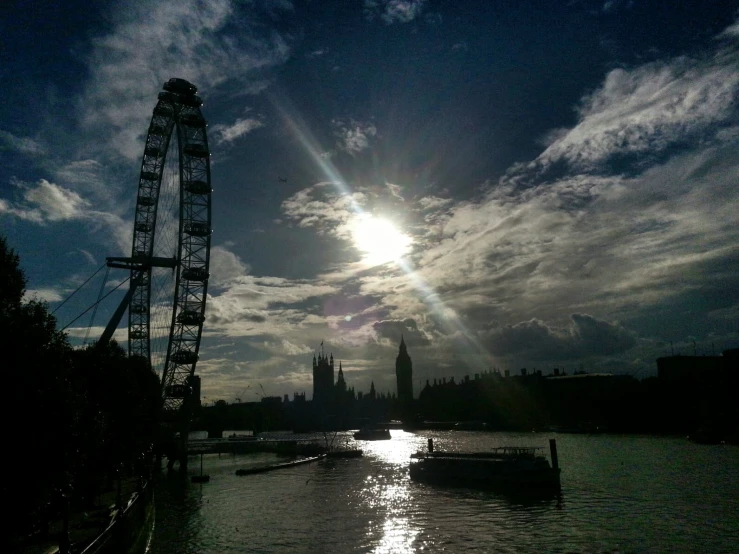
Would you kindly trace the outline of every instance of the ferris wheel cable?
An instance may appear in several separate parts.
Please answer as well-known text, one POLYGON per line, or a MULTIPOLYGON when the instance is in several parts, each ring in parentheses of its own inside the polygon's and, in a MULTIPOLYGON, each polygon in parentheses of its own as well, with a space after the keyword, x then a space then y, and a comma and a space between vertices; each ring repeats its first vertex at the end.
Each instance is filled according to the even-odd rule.
POLYGON ((79 319, 96 306, 111 294, 114 292, 124 284, 131 279, 128 276, 125 280, 120 283, 99 300, 89 307, 59 331, 61 332, 65 330, 73 324, 79 319))
POLYGON ((107 266, 107 263, 105 263, 99 268, 84 282, 69 296, 51 312, 52 315, 59 309, 69 300, 85 285, 99 273, 103 268, 107 266))
POLYGON ((97 302, 95 303, 95 307, 91 315, 90 321, 82 344, 87 344, 87 342, 92 325, 93 325, 98 306, 101 301, 103 292, 107 281, 110 270, 110 267, 108 266, 103 278, 99 292, 97 302))

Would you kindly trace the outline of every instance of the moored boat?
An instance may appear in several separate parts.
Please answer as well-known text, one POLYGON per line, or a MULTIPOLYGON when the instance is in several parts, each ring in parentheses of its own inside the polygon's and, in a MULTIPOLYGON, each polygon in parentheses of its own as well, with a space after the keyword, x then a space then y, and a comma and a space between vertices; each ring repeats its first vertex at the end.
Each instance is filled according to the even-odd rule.
POLYGON ((550 440, 552 462, 551 466, 545 455, 539 453, 541 447, 523 447, 515 446, 499 447, 486 452, 438 452, 433 450, 433 442, 429 439, 429 452, 413 454, 410 469, 410 479, 421 481, 516 490, 558 490, 560 486, 560 471, 554 438, 550 440))

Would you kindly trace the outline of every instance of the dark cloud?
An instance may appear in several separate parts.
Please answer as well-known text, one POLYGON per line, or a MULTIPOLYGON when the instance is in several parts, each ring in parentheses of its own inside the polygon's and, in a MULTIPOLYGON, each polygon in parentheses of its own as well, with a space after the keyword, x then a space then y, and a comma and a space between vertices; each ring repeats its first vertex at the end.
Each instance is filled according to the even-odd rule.
POLYGON ((424 332, 419 329, 415 319, 409 319, 384 320, 373 323, 372 327, 377 334, 378 338, 385 338, 399 344, 402 336, 408 347, 419 346, 427 346, 430 342, 424 332))
POLYGON ((572 323, 568 328, 560 330, 551 328, 542 321, 535 319, 493 329, 489 334, 489 346, 493 354, 505 357, 516 357, 534 360, 564 360, 584 357, 614 355, 625 351, 636 345, 636 338, 632 332, 618 325, 607 322, 586 314, 571 314, 572 323))

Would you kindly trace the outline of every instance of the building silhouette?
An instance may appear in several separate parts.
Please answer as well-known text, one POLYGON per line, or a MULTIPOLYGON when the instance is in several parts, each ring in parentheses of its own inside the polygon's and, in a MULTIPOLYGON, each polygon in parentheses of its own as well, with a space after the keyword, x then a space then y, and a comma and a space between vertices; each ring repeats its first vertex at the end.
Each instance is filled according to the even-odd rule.
POLYGON ((399 348, 399 352, 396 361, 397 398, 403 404, 411 404, 413 400, 412 369, 412 361, 407 351, 403 336, 401 336, 401 340, 399 348))
MULTIPOLYGON (((318 355, 313 357, 313 402, 316 404, 328 404, 333 400, 334 394, 334 362, 333 355, 326 357, 323 351, 323 343, 321 343, 321 351, 318 355)), ((343 382, 343 371, 340 378, 343 382)))

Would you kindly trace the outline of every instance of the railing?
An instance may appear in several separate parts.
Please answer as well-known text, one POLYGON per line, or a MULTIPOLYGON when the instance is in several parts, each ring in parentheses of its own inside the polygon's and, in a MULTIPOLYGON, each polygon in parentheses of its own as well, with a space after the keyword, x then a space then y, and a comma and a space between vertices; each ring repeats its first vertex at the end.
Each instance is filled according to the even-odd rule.
POLYGON ((114 514, 108 527, 89 544, 80 554, 111 554, 124 552, 128 554, 137 554, 145 552, 152 526, 154 487, 153 482, 149 481, 144 484, 141 490, 133 494, 124 508, 114 514))

